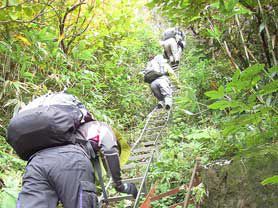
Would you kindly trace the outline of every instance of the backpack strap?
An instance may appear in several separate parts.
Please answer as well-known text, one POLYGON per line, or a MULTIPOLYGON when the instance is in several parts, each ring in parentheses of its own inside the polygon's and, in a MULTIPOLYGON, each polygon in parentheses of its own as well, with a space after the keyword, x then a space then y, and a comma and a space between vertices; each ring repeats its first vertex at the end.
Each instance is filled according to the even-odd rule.
POLYGON ((90 159, 98 176, 98 179, 102 189, 103 197, 104 198, 103 201, 104 203, 108 204, 108 199, 104 183, 102 175, 101 167, 99 162, 99 158, 97 154, 95 152, 90 142, 90 141, 82 139, 77 137, 75 140, 76 143, 80 144, 85 146, 85 147, 88 151, 90 159))
POLYGON ((94 166, 97 173, 98 177, 102 190, 103 195, 103 199, 102 201, 106 204, 108 204, 108 198, 105 187, 103 180, 102 175, 101 167, 99 162, 99 158, 98 157, 96 158, 93 160, 92 159, 93 166, 94 166))
POLYGON ((80 144, 85 147, 85 151, 88 155, 90 159, 91 160, 96 158, 97 156, 93 148, 92 149, 92 144, 91 146, 90 141, 86 140, 85 140, 82 138, 77 137, 76 139, 75 137, 75 143, 80 144))

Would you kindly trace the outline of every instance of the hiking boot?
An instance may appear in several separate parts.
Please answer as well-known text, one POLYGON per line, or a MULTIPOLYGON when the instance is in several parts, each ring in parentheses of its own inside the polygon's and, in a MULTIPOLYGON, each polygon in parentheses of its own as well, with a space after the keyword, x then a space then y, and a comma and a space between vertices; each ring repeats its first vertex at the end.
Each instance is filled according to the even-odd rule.
POLYGON ((165 97, 165 108, 166 110, 170 110, 170 109, 172 106, 172 97, 165 97))
POLYGON ((164 105, 162 101, 160 101, 157 105, 158 110, 159 109, 163 108, 164 105))
POLYGON ((171 108, 172 107, 168 104, 166 104, 165 107, 166 110, 170 110, 171 108))

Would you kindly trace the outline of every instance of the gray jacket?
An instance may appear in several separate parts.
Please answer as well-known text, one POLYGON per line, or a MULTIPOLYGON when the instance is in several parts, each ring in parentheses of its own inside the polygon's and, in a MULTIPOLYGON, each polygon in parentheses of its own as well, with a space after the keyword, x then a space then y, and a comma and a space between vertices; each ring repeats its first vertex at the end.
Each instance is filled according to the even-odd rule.
POLYGON ((119 155, 119 149, 116 136, 115 135, 111 127, 109 127, 106 123, 97 121, 92 121, 86 123, 79 127, 78 132, 82 135, 84 139, 89 140, 90 140, 92 145, 95 152, 101 152, 104 158, 105 163, 103 163, 108 172, 108 174, 111 174, 116 190, 120 187, 122 186, 121 177, 121 173, 119 155))

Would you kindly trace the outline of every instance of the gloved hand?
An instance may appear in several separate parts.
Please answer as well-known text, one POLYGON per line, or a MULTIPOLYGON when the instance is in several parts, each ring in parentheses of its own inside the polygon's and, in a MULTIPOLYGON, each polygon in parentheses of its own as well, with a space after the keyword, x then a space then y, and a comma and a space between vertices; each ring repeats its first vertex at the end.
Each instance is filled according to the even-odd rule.
POLYGON ((130 194, 135 198, 137 197, 138 192, 136 187, 135 184, 131 183, 125 183, 121 184, 122 185, 116 187, 116 190, 120 192, 130 194))

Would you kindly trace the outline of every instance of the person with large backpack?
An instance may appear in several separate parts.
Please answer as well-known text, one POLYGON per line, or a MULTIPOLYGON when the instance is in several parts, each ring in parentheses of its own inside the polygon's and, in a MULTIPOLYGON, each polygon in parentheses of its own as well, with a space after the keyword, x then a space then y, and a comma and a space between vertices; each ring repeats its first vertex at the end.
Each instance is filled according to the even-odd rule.
POLYGON ((184 42, 185 37, 184 33, 178 28, 169 28, 163 33, 163 37, 161 42, 160 42, 162 46, 164 49, 164 54, 165 58, 167 58, 171 64, 178 64, 180 60, 182 52, 185 46, 185 40, 184 42))
MULTIPOLYGON (((137 190, 135 185, 131 183, 122 183, 117 140, 113 130, 106 124, 95 120, 81 102, 76 97, 63 92, 59 92, 42 96, 34 100, 29 104, 18 112, 10 121, 7 131, 7 141, 13 148, 20 158, 28 161, 23 179, 22 190, 19 194, 17 204, 17 208, 55 208, 60 201, 65 208, 79 208, 98 207, 98 202, 95 185, 95 171, 98 175, 101 180, 101 171, 98 158, 99 153, 103 154, 109 173, 111 174, 116 190, 120 192, 131 194, 135 197, 137 196, 137 190)), ((103 190, 104 198, 106 198, 105 190, 103 190)))
POLYGON ((158 104, 158 108, 163 108, 164 106, 168 110, 171 108, 172 104, 172 92, 171 83, 169 79, 169 76, 173 82, 174 81, 176 85, 178 85, 178 81, 174 72, 170 66, 167 62, 167 60, 160 54, 151 59, 147 64, 147 66, 142 72, 144 76, 144 81, 150 84, 151 89, 155 97, 159 100, 158 104))

